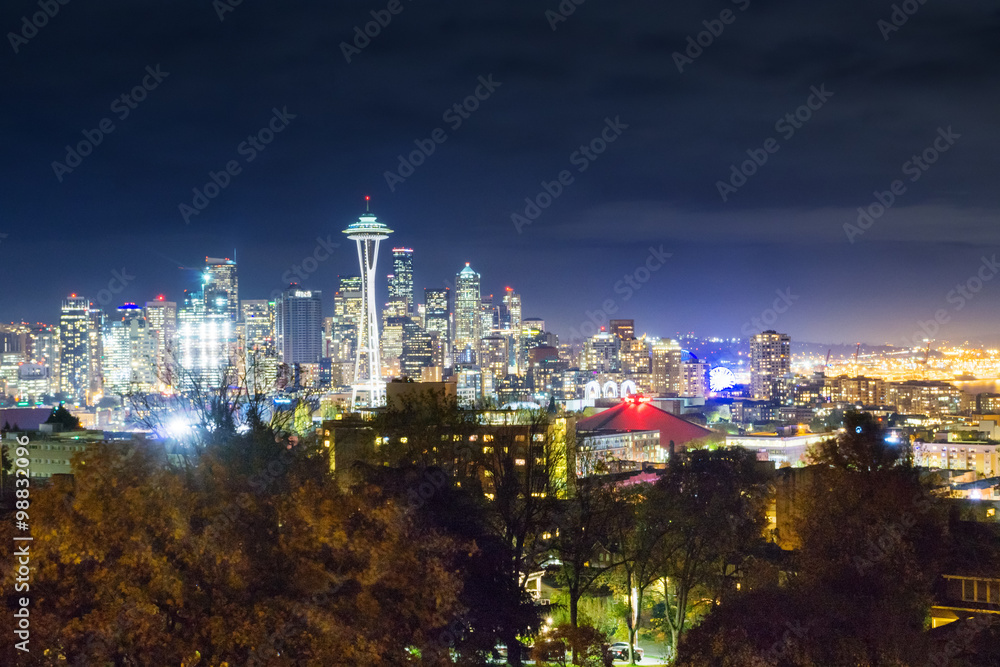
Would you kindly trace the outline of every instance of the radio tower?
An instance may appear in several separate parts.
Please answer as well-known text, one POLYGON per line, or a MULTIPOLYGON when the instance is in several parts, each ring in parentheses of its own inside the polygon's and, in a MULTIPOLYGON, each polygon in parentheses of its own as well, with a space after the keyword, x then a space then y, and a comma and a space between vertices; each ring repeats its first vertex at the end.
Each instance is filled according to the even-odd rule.
POLYGON ((360 323, 356 353, 354 384, 352 388, 352 407, 356 407, 359 393, 367 393, 367 407, 377 407, 385 404, 385 384, 381 376, 379 336, 375 296, 375 271, 380 240, 385 240, 392 231, 384 224, 377 221, 376 216, 370 213, 370 197, 366 196, 366 212, 344 231, 348 239, 356 241, 361 271, 362 293, 362 310, 363 318, 360 323))

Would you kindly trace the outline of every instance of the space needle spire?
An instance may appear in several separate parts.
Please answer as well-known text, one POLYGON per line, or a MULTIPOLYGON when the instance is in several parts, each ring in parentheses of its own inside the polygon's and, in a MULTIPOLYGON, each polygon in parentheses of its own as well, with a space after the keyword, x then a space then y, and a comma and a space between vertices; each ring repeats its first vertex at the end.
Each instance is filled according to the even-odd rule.
POLYGON ((367 407, 378 407, 385 404, 385 383, 381 376, 379 335, 375 296, 375 278, 379 242, 386 239, 393 231, 378 220, 370 211, 370 196, 365 196, 366 211, 359 219, 342 232, 351 240, 356 241, 361 272, 362 294, 362 318, 359 324, 358 339, 356 351, 354 382, 352 389, 352 407, 358 407, 358 394, 365 394, 367 407))

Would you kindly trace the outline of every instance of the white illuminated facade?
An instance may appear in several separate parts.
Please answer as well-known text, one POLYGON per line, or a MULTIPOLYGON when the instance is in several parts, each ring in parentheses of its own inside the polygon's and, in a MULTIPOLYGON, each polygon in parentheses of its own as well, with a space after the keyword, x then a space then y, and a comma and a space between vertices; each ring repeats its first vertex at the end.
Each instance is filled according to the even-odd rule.
POLYGON ((379 353, 380 347, 376 306, 375 281, 377 257, 380 241, 387 239, 392 230, 382 223, 378 222, 376 216, 367 211, 358 220, 342 232, 351 240, 356 241, 361 272, 361 313, 355 359, 354 383, 352 389, 352 405, 358 405, 358 393, 366 394, 368 408, 385 405, 385 383, 382 378, 379 353))

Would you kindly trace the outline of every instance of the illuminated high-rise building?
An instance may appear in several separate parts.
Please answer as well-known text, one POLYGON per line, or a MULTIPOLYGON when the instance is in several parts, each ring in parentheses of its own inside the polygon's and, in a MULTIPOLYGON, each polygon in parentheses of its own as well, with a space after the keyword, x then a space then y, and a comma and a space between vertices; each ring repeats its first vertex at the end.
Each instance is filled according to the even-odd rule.
POLYGON ((89 384, 88 403, 96 403, 103 395, 104 374, 103 369, 104 352, 103 347, 103 334, 106 318, 104 310, 92 303, 89 312, 90 321, 89 330, 89 384))
POLYGON ((677 341, 670 339, 661 339, 653 342, 651 349, 651 388, 654 393, 680 395, 684 390, 684 377, 682 363, 683 351, 677 341))
POLYGON ((704 398, 709 388, 708 378, 709 372, 709 364, 693 359, 683 363, 684 388, 683 395, 704 398))
POLYGON ((393 273, 390 277, 388 290, 390 302, 397 301, 403 303, 403 308, 400 314, 404 316, 413 315, 415 311, 414 302, 413 275, 413 250, 409 248, 393 248, 392 252, 393 264, 393 273))
POLYGON ((31 327, 28 337, 28 358, 32 364, 45 369, 42 373, 47 380, 42 394, 53 394, 58 391, 60 360, 60 351, 59 328, 43 324, 39 324, 31 327))
POLYGON ((318 363, 322 356, 322 295, 320 291, 302 289, 298 284, 293 284, 283 291, 275 307, 275 335, 279 354, 284 364, 295 364, 318 363))
POLYGON ((352 405, 356 405, 359 392, 366 394, 368 408, 385 405, 385 384, 382 379, 379 352, 380 345, 376 304, 375 279, 379 241, 387 239, 392 230, 382 223, 378 222, 376 216, 367 211, 344 231, 348 239, 356 241, 361 272, 362 311, 355 360, 354 383, 352 391, 352 405))
POLYGON ((218 312, 223 309, 228 315, 231 321, 236 322, 239 316, 238 282, 236 262, 227 258, 214 258, 206 257, 206 266, 203 278, 204 285, 203 294, 208 312, 218 312))
POLYGON ((353 362, 356 356, 356 350, 362 312, 362 284, 360 276, 341 276, 339 280, 339 287, 334 296, 334 307, 333 326, 331 346, 331 355, 334 361, 342 363, 349 361, 353 362))
POLYGON ((498 333, 485 337, 481 340, 479 365, 489 388, 495 390, 498 382, 507 376, 510 362, 509 338, 498 333))
POLYGON ((60 321, 60 374, 59 391, 68 395, 70 401, 84 404, 86 400, 90 385, 91 314, 90 301, 74 294, 62 301, 60 321))
POLYGON ((643 338, 637 339, 633 337, 619 339, 619 361, 622 372, 631 379, 636 380, 635 376, 650 375, 651 369, 650 344, 643 338))
POLYGON ((267 300, 241 300, 241 316, 243 323, 243 367, 247 390, 253 395, 265 394, 271 391, 276 385, 280 360, 277 351, 275 331, 276 325, 276 302, 267 300))
POLYGON ((590 371, 598 373, 611 373, 619 371, 618 360, 618 339, 610 334, 602 331, 586 340, 584 343, 579 365, 581 370, 590 371))
POLYGON ((634 320, 630 319, 610 319, 608 330, 610 334, 617 337, 621 340, 629 340, 635 337, 634 324, 634 320))
POLYGON ((767 330, 750 338, 750 357, 751 391, 753 400, 769 400, 779 398, 779 383, 783 377, 791 372, 790 339, 789 334, 782 334, 772 330, 767 330))
POLYGON ((104 392, 109 395, 121 396, 130 393, 146 393, 154 390, 156 383, 155 366, 156 368, 155 340, 150 331, 147 320, 142 308, 133 303, 127 303, 117 308, 118 316, 105 324, 103 336, 104 364, 104 392))
POLYGON ((527 370, 526 358, 522 353, 522 348, 520 342, 522 327, 522 317, 521 296, 510 287, 506 287, 501 310, 500 325, 500 333, 508 339, 509 367, 512 372, 517 375, 524 375, 527 370))
POLYGON ((176 352, 177 320, 177 306, 176 302, 166 300, 164 296, 160 295, 153 301, 146 301, 146 318, 150 334, 154 343, 154 355, 157 381, 160 389, 165 390, 173 386, 174 382, 174 356, 176 352))
POLYGON ((183 303, 178 314, 177 351, 175 356, 177 383, 183 391, 210 392, 223 385, 234 366, 236 341, 236 322, 230 318, 227 300, 211 301, 213 308, 209 309, 204 293, 200 291, 186 292, 183 303))
POLYGON ((453 356, 456 363, 475 363, 475 356, 479 346, 479 341, 482 337, 482 327, 480 277, 468 264, 457 274, 456 283, 455 306, 455 326, 453 356))
POLYGON ((424 288, 424 327, 426 331, 437 334, 435 344, 438 348, 435 353, 441 367, 447 366, 450 355, 450 288, 424 288))
POLYGON ((400 357, 400 375, 416 380, 422 379, 424 369, 436 366, 439 359, 437 355, 438 341, 438 336, 437 332, 426 330, 410 320, 403 326, 403 339, 400 357))
POLYGON ((381 347, 381 354, 380 359, 382 363, 383 377, 395 377, 401 375, 401 359, 404 341, 408 327, 416 326, 411 318, 399 316, 385 318, 380 339, 381 347))

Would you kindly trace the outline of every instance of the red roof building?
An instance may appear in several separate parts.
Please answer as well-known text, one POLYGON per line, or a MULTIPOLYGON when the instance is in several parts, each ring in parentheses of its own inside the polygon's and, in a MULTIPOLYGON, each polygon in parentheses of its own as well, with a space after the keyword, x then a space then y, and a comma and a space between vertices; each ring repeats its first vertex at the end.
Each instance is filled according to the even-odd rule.
POLYGON ((612 472, 638 468, 643 463, 665 463, 669 455, 672 443, 677 450, 682 449, 689 442, 713 435, 714 431, 672 415, 651 404, 648 399, 637 396, 630 396, 617 405, 592 416, 578 421, 576 425, 578 444, 578 472, 585 474, 596 472, 612 472))

